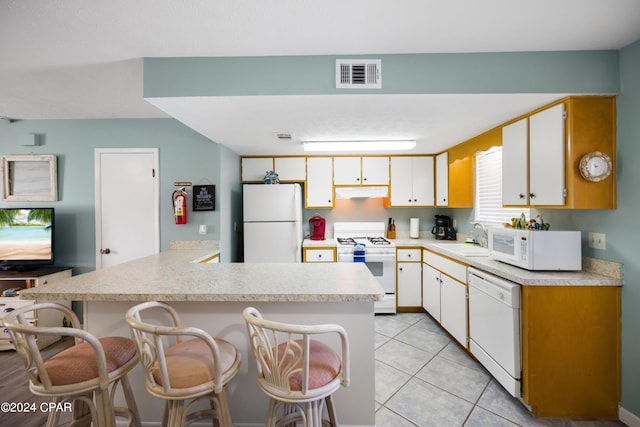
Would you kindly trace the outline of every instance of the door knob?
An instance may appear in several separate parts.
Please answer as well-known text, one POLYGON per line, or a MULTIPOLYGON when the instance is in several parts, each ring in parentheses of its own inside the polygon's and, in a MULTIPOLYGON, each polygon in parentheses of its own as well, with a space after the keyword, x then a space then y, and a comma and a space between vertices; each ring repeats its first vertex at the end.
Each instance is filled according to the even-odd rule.
POLYGON ((101 249, 100 252, 102 254, 110 254, 110 252, 111 252, 109 248, 105 248, 107 249, 101 249))

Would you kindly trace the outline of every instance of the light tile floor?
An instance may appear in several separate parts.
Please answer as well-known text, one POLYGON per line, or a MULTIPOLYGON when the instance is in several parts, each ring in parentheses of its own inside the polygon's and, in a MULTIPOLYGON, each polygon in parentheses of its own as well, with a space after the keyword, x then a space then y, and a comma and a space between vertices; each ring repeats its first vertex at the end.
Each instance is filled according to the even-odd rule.
POLYGON ((376 375, 375 388, 376 410, 376 427, 405 427, 417 426, 454 427, 459 426, 474 427, 543 426, 554 427, 619 427, 625 425, 617 420, 582 420, 551 418, 535 418, 520 401, 511 397, 491 376, 482 366, 471 357, 428 315, 417 313, 401 313, 394 315, 379 315, 375 316, 376 375))

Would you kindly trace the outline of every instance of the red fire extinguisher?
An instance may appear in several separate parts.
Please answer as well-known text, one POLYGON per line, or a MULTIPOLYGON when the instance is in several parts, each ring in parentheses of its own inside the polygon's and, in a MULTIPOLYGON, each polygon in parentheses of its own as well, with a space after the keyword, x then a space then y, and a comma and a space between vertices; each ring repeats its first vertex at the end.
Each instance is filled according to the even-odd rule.
POLYGON ((172 193, 172 201, 173 205, 174 213, 175 224, 187 224, 187 217, 186 198, 187 194, 185 191, 184 186, 183 188, 176 190, 172 193))

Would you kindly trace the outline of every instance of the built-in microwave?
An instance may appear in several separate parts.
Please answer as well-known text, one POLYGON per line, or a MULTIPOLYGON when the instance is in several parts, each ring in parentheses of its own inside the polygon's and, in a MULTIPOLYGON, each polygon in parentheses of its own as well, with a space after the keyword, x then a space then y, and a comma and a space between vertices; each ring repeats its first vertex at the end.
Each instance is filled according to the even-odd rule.
POLYGON ((498 227, 488 228, 488 241, 489 257, 528 270, 541 270, 574 271, 581 270, 582 266, 581 243, 581 231, 556 231, 528 230, 498 227))

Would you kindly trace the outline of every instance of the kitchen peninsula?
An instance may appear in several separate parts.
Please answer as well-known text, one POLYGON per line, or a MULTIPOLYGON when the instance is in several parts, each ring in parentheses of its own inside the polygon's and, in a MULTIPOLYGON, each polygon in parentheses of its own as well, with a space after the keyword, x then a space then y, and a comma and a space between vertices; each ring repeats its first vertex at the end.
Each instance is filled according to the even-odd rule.
MULTIPOLYGON (((115 335, 130 336, 124 317, 127 310, 139 302, 153 300, 169 302, 180 314, 184 324, 199 327, 236 345, 242 353, 242 365, 239 373, 229 386, 229 399, 233 421, 238 425, 263 425, 267 410, 267 399, 255 384, 255 370, 250 352, 241 310, 248 306, 254 306, 270 319, 300 324, 337 323, 345 327, 349 336, 351 356, 351 385, 336 391, 335 400, 341 425, 374 426, 374 302, 382 297, 384 291, 365 266, 356 263, 306 264, 302 263, 288 264, 211 264, 192 262, 208 258, 207 250, 182 250, 165 252, 101 270, 91 272, 22 292, 23 299, 84 301, 84 328, 97 336, 115 335)), ((143 422, 160 422, 164 401, 150 397, 144 388, 143 370, 138 366, 132 373, 132 384, 143 422)))

